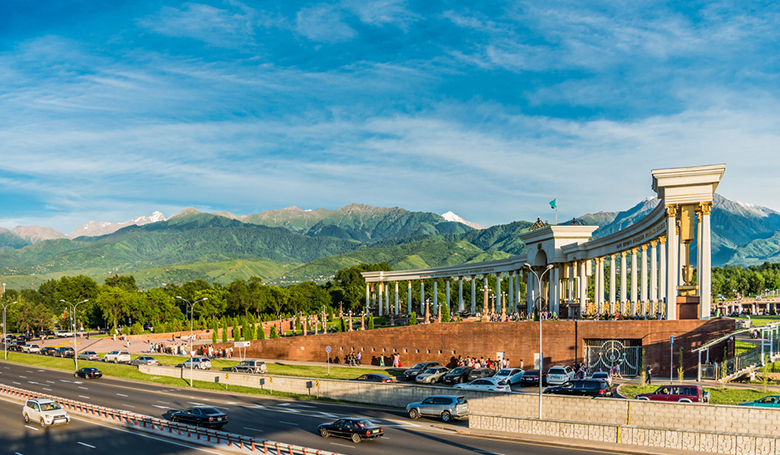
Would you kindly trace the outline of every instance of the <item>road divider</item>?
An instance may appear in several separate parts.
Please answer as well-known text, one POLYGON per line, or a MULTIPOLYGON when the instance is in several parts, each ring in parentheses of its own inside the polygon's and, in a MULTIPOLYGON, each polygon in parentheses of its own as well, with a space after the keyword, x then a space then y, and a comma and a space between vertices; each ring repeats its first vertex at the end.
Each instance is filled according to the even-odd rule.
POLYGON ((264 454, 281 455, 342 455, 338 453, 236 434, 184 424, 141 414, 81 402, 10 386, 0 384, 0 395, 5 395, 23 401, 35 398, 47 398, 55 401, 68 410, 89 418, 104 420, 156 434, 162 434, 177 439, 208 445, 240 451, 259 452, 264 454))

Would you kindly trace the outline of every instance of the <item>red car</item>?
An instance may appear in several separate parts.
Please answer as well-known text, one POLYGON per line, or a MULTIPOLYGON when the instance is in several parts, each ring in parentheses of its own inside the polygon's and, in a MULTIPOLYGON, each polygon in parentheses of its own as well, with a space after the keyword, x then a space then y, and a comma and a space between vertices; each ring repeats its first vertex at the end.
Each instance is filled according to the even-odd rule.
POLYGON ((709 402, 709 392, 704 390, 702 386, 698 385, 669 385, 662 386, 652 393, 638 394, 635 399, 650 401, 679 402, 692 403, 705 403, 709 402))

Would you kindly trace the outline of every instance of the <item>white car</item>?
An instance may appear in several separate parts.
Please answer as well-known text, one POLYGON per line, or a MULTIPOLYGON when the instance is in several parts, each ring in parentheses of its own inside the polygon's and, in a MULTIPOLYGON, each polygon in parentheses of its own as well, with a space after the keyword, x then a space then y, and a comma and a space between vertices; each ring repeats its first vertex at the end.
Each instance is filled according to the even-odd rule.
POLYGON ((195 358, 189 359, 182 364, 182 367, 187 369, 191 368, 204 370, 208 370, 212 368, 211 362, 208 358, 204 357, 193 357, 195 358))
POLYGON ((611 387, 613 384, 613 377, 608 372, 598 371, 600 372, 596 372, 591 375, 591 379, 596 379, 605 380, 611 387))
POLYGON ((519 383, 523 375, 524 370, 517 368, 505 368, 498 371, 492 378, 507 381, 510 385, 514 384, 519 383))
POLYGON ((26 345, 22 346, 22 352, 33 353, 39 353, 40 351, 40 346, 36 344, 32 344, 34 345, 26 345))
POLYGON ((558 385, 571 380, 575 379, 575 372, 571 367, 567 366, 554 366, 549 369, 545 378, 546 383, 552 385, 558 385))
POLYGON ((22 411, 25 423, 34 422, 39 423, 43 428, 49 425, 62 424, 67 424, 70 419, 68 412, 64 409, 55 401, 47 399, 32 399, 26 401, 22 411))
POLYGON ((480 378, 468 383, 462 383, 454 385, 452 388, 457 389, 478 391, 497 392, 511 392, 511 387, 506 381, 500 380, 495 380, 492 376, 487 378, 480 378))
POLYGON ((131 357, 128 351, 120 350, 116 350, 108 353, 104 355, 103 362, 124 363, 128 363, 131 361, 131 357))
POLYGON ((440 381, 443 376, 449 371, 446 367, 437 367, 426 370, 424 373, 417 375, 415 379, 417 383, 421 383, 430 384, 435 383, 440 381))
POLYGON ((54 334, 58 337, 73 337, 74 335, 75 334, 71 331, 65 330, 57 330, 54 334))

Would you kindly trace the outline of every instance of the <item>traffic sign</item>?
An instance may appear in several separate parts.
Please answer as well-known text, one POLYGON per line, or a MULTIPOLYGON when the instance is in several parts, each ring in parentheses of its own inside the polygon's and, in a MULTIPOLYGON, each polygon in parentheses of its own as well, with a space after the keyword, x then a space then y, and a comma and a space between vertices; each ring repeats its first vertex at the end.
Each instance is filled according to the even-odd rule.
POLYGON ((674 336, 671 336, 670 341, 673 346, 674 343, 674 336))
POLYGON ((250 341, 240 341, 238 342, 234 342, 234 347, 239 348, 244 348, 252 346, 250 341))
POLYGON ((329 346, 326 347, 326 352, 329 353, 331 352, 331 347, 329 346))

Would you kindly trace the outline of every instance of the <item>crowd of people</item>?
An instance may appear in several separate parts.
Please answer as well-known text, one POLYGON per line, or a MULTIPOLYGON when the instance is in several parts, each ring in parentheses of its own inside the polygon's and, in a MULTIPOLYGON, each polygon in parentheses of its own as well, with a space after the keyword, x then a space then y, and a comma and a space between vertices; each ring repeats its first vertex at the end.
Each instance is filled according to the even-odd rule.
MULTIPOLYGON (((492 360, 488 357, 486 360, 483 356, 478 359, 467 356, 465 359, 459 356, 457 366, 461 367, 480 368, 485 368, 497 371, 506 368, 511 368, 509 358, 492 360)), ((521 359, 519 368, 523 369, 523 362, 521 359)))

